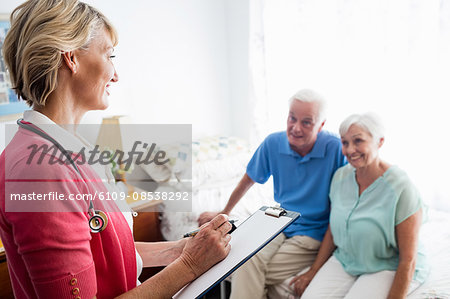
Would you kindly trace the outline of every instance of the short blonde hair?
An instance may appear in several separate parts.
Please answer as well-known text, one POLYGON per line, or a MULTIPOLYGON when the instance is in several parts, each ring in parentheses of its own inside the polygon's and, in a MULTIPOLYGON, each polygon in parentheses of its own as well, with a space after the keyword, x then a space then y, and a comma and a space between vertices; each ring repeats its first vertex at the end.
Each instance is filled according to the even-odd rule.
POLYGON ((18 97, 26 101, 29 106, 44 106, 49 96, 57 87, 58 72, 63 60, 61 53, 81 49, 87 49, 91 41, 100 29, 105 28, 111 36, 113 44, 117 44, 117 32, 107 18, 96 9, 85 3, 74 0, 29 0, 16 8, 11 15, 11 27, 6 36, 3 46, 5 62, 10 74, 12 85, 18 97))

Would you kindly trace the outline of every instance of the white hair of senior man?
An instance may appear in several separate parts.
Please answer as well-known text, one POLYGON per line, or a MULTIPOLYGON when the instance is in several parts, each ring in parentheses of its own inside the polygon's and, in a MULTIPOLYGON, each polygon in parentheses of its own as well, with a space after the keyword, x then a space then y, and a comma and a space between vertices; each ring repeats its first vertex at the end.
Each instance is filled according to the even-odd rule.
POLYGON ((298 91, 289 99, 289 106, 292 104, 294 100, 297 100, 302 102, 311 103, 317 103, 319 107, 319 113, 318 117, 320 121, 321 122, 325 120, 325 114, 326 102, 324 97, 320 94, 313 90, 309 89, 302 89, 298 91))
POLYGON ((339 130, 340 135, 342 136, 346 134, 352 125, 356 125, 365 130, 372 136, 375 142, 379 142, 379 140, 385 136, 385 130, 383 125, 379 116, 374 113, 370 112, 369 113, 359 114, 355 114, 351 115, 344 120, 341 124, 339 130))

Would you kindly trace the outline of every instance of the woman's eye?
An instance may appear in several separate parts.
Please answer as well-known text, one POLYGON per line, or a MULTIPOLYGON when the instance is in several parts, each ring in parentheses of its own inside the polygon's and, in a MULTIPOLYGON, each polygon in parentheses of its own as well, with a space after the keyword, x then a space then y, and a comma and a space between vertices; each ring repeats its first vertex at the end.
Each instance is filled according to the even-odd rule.
POLYGON ((110 57, 108 58, 112 59, 116 57, 115 55, 108 56, 110 57))

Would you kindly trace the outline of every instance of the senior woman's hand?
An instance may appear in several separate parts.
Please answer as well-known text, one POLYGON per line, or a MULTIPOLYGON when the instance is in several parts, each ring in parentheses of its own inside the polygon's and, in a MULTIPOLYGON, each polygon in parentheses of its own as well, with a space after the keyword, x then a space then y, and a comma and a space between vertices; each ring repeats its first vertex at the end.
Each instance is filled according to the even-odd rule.
POLYGON ((231 249, 229 242, 231 239, 231 235, 227 234, 231 229, 232 225, 228 222, 228 218, 225 214, 220 214, 207 223, 202 226, 200 231, 195 236, 190 238, 187 242, 180 257, 184 264, 188 266, 194 274, 196 278, 227 256, 231 249))
POLYGON ((308 271, 300 275, 295 276, 290 282, 289 284, 292 288, 293 289, 295 294, 299 296, 301 296, 314 277, 317 271, 314 271, 310 269, 308 271))

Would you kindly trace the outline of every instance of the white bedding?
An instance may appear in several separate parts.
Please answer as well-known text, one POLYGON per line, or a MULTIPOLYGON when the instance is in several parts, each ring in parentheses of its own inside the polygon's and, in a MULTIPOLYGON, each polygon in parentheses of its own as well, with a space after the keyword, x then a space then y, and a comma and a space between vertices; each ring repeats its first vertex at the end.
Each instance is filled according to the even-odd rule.
POLYGON ((427 281, 409 296, 408 299, 430 298, 450 298, 450 213, 441 212, 431 209, 428 212, 429 219, 427 223, 424 224, 421 230, 420 237, 426 247, 428 260, 431 266, 431 271, 427 281))

